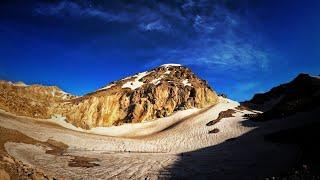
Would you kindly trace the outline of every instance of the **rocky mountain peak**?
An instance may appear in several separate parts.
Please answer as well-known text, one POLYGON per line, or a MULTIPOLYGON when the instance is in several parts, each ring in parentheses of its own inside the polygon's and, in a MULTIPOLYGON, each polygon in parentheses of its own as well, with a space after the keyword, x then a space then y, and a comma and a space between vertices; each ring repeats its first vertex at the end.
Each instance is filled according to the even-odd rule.
POLYGON ((118 125, 124 123, 135 123, 139 122, 167 116, 176 111, 192 108, 200 108, 209 106, 217 103, 218 99, 216 94, 209 86, 206 81, 200 79, 187 67, 177 64, 165 64, 150 70, 138 73, 110 83, 106 86, 84 96, 73 100, 59 107, 62 115, 72 122, 79 126, 86 128, 102 126, 118 125), (83 116, 88 110, 90 112, 89 116, 83 116), (84 126, 79 122, 88 122, 84 126), (68 111, 63 110, 68 109, 68 111))
POLYGON ((97 91, 107 91, 113 89, 117 89, 121 88, 131 90, 133 91, 147 86, 153 86, 151 85, 157 86, 161 84, 169 84, 178 86, 179 84, 181 85, 188 86, 192 87, 192 83, 197 83, 201 82, 207 85, 207 82, 201 80, 188 68, 179 64, 165 64, 148 71, 142 72, 122 79, 118 81, 112 82, 97 91))
POLYGON ((168 116, 177 111, 193 108, 203 108, 218 103, 218 98, 215 92, 209 86, 206 81, 200 79, 187 67, 177 64, 166 64, 150 70, 143 72, 109 83, 108 85, 93 92, 80 97, 71 96, 65 97, 65 93, 57 87, 52 86, 46 87, 37 85, 25 86, 21 86, 11 85, 10 88, 0 88, 3 93, 3 97, 0 101, 0 108, 22 115, 34 117, 49 118, 55 115, 65 117, 67 121, 79 127, 88 129, 92 127, 118 125, 125 123, 136 123, 162 117, 168 116), (12 94, 11 99, 6 98, 8 93, 12 94), (30 105, 27 107, 23 106, 26 104, 30 105), (11 106, 7 105, 14 102, 11 106), (15 108, 20 106, 24 108, 15 108))

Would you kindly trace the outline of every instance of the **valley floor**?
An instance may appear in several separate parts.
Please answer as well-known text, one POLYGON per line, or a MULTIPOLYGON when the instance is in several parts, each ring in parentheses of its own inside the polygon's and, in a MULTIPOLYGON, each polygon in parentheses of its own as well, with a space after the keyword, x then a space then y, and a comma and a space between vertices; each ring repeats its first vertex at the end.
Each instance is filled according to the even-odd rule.
MULTIPOLYGON (((14 163, 20 163, 46 173, 48 177, 72 179, 148 179, 171 178, 183 178, 188 179, 201 178, 205 179, 214 177, 220 179, 233 179, 237 178, 248 179, 258 179, 283 173, 288 171, 299 157, 299 148, 294 145, 274 143, 264 140, 264 136, 271 133, 317 120, 317 112, 307 113, 299 113, 292 117, 278 121, 271 121, 260 123, 255 123, 245 119, 241 116, 252 112, 236 108, 239 104, 231 100, 227 100, 200 113, 180 119, 179 123, 160 131, 140 137, 113 137, 74 131, 49 122, 41 121, 29 118, 12 116, 5 113, 0 113, 0 117, 1 153, 3 157, 15 159, 14 163), (233 117, 226 117, 211 126, 205 125, 209 122, 218 118, 219 113, 230 109, 234 109, 233 117), (10 138, 3 138, 9 132, 14 135, 10 138), (214 129, 219 129, 214 133, 208 133, 214 129)), ((2 168, 10 174, 7 165, 11 163, 2 159, 0 169, 2 168)))

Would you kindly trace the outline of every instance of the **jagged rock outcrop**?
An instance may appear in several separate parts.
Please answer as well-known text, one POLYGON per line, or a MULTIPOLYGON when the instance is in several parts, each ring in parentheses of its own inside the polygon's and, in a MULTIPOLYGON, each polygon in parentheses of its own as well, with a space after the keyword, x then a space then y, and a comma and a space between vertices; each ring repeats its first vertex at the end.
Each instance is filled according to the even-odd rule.
POLYGON ((243 102, 242 105, 246 106, 252 109, 260 110, 264 112, 251 119, 260 120, 267 120, 275 118, 280 118, 288 116, 300 111, 309 111, 316 108, 320 107, 319 101, 320 101, 320 76, 311 76, 307 74, 300 74, 292 81, 273 88, 269 91, 265 93, 260 94, 256 94, 250 101, 243 102))
MULTIPOLYGON (((175 111, 187 109, 195 107, 200 108, 206 107, 218 103, 218 98, 216 94, 208 85, 206 81, 200 79, 189 69, 183 66, 175 64, 163 65, 150 71, 140 73, 109 84, 109 85, 94 92, 81 97, 65 99, 66 100, 57 99, 46 101, 49 105, 44 105, 46 108, 45 112, 46 116, 57 114, 64 116, 66 120, 76 126, 88 129, 93 127, 117 125, 125 123, 135 123, 171 115, 175 111)), ((23 114, 28 115, 34 117, 32 114, 23 114)))

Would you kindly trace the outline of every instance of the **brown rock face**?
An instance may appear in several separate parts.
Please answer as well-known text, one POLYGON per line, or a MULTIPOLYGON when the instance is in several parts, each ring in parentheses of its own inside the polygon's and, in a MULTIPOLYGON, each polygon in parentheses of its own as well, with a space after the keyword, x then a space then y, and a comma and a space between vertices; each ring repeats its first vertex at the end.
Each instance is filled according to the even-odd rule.
POLYGON ((16 83, 5 81, 0 81, 0 109, 19 115, 31 117, 44 118, 49 118, 51 117, 50 113, 50 109, 53 104, 69 100, 69 99, 77 97, 64 92, 56 86, 49 86, 33 85, 29 86, 24 84, 20 82, 16 83))
POLYGON ((216 104, 218 100, 216 93, 208 86, 207 82, 200 79, 189 69, 185 67, 177 65, 164 65, 149 71, 145 72, 111 83, 107 86, 97 91, 78 98, 72 98, 61 101, 57 100, 50 104, 49 108, 45 112, 49 115, 58 114, 66 117, 67 121, 77 126, 88 129, 92 127, 118 125, 125 123, 135 123, 147 120, 163 117, 170 115, 175 111, 187 109, 195 107, 201 108, 216 104))

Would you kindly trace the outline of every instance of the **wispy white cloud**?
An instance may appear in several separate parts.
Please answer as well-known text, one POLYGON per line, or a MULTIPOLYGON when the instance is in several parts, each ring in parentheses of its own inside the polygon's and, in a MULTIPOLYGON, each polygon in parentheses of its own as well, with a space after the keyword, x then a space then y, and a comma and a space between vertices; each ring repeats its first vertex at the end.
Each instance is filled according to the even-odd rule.
POLYGON ((66 17, 75 17, 79 18, 94 17, 107 22, 132 23, 136 24, 138 28, 143 31, 156 31, 169 32, 171 27, 170 22, 163 16, 175 16, 176 18, 181 17, 178 12, 171 12, 164 4, 159 4, 159 10, 154 10, 149 8, 145 6, 131 5, 123 5, 123 10, 116 11, 99 7, 94 7, 90 5, 81 5, 77 3, 70 1, 66 0, 58 3, 48 4, 42 4, 37 7, 34 11, 35 15, 53 16, 65 18, 66 17))
POLYGON ((134 25, 138 30, 146 32, 161 32, 172 35, 184 40, 183 45, 175 48, 175 49, 163 47, 163 51, 159 57, 155 60, 151 60, 149 64, 154 64, 175 61, 182 64, 204 66, 208 68, 218 68, 222 70, 242 68, 249 68, 261 70, 267 70, 271 55, 266 49, 259 46, 259 34, 251 30, 250 23, 241 15, 228 9, 221 4, 206 0, 187 0, 183 3, 177 3, 173 5, 160 2, 152 2, 148 5, 141 3, 122 3, 120 9, 112 9, 101 6, 92 6, 88 4, 83 5, 69 0, 65 0, 57 3, 45 4, 40 5, 34 12, 38 15, 54 16, 63 17, 75 17, 80 18, 93 17, 108 22, 129 23, 134 25))
POLYGON ((155 31, 153 30, 160 31, 170 31, 171 27, 170 24, 162 22, 161 20, 156 20, 156 21, 145 23, 140 23, 139 28, 145 31, 155 31))
POLYGON ((201 32, 211 33, 212 32, 216 29, 216 25, 218 24, 214 23, 210 23, 206 22, 206 21, 202 16, 198 15, 196 15, 194 19, 194 21, 193 26, 196 31, 201 32))
MULTIPOLYGON (((189 65, 194 65, 206 67, 212 69, 226 70, 233 69, 242 69, 263 71, 268 69, 269 62, 272 54, 266 49, 259 48, 259 35, 251 30, 248 22, 243 18, 220 5, 215 5, 209 13, 205 11, 201 11, 193 16, 191 21, 194 30, 197 34, 196 39, 190 40, 187 47, 183 48, 179 48, 172 50, 167 49, 165 54, 162 58, 162 63, 174 60, 179 63, 189 65)), ((181 6, 189 11, 193 8, 206 7, 205 5, 206 1, 201 1, 197 4, 191 0, 181 6)), ((160 62, 158 58, 156 62, 160 62)))
POLYGON ((108 12, 98 8, 95 8, 91 6, 81 6, 77 3, 69 1, 61 1, 61 2, 53 4, 42 4, 37 7, 34 11, 35 14, 40 15, 52 16, 65 17, 96 17, 102 19, 102 20, 112 22, 112 21, 123 22, 129 21, 130 17, 123 13, 116 14, 108 12))
POLYGON ((181 7, 182 7, 182 9, 186 10, 190 10, 191 9, 195 6, 195 2, 192 0, 186 0, 181 7))
POLYGON ((237 14, 227 9, 220 4, 213 5, 208 1, 204 0, 196 1, 188 0, 181 6, 187 16, 190 20, 192 27, 197 34, 196 39, 189 41, 189 45, 185 48, 182 48, 169 51, 163 59, 165 61, 172 61, 173 58, 180 63, 184 64, 193 65, 205 66, 209 68, 218 68, 223 70, 230 69, 256 67, 251 69, 267 70, 271 54, 265 49, 259 48, 256 43, 258 35, 250 29, 248 22, 237 14), (256 39, 252 39, 253 36, 256 39))
POLYGON ((267 52, 261 51, 255 48, 249 44, 240 44, 229 42, 217 41, 209 47, 197 46, 186 49, 179 49, 171 51, 168 51, 166 56, 162 59, 162 63, 158 58, 156 62, 159 62, 159 64, 174 60, 179 63, 187 65, 194 65, 201 66, 213 69, 225 70, 232 69, 242 69, 261 70, 263 71, 268 69, 268 65, 270 56, 267 52))

